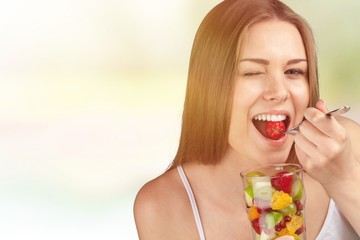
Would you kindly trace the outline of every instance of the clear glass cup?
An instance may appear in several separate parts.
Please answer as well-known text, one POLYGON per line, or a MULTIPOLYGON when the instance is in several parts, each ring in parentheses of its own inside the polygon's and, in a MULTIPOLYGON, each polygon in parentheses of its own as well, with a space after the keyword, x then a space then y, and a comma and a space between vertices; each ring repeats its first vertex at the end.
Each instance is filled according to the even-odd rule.
POLYGON ((252 228, 252 239, 269 240, 276 239, 283 236, 291 236, 296 240, 306 240, 305 221, 305 193, 302 179, 303 171, 301 166, 297 164, 291 164, 285 163, 283 164, 274 164, 264 165, 246 170, 240 173, 244 187, 244 194, 247 212, 252 228))

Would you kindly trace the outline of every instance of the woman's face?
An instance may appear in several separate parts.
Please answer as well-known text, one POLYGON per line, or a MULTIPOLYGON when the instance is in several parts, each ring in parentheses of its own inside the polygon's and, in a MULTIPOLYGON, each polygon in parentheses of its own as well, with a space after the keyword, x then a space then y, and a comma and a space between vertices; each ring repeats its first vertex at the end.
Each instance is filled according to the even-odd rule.
POLYGON ((243 45, 239 61, 238 70, 236 79, 229 136, 230 151, 234 153, 244 161, 261 164, 287 161, 286 160, 293 142, 293 136, 282 134, 275 129, 293 126, 302 120, 304 111, 307 107, 309 101, 308 70, 306 54, 301 36, 295 26, 287 22, 276 20, 270 20, 255 24, 250 28, 243 45))

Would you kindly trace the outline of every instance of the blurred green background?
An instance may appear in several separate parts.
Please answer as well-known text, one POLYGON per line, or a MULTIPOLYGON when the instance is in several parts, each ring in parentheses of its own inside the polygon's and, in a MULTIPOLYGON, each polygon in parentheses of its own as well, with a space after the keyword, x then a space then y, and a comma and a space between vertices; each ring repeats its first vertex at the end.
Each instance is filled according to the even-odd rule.
MULTIPOLYGON (((34 0, 0 1, 0 205, 0 239, 137 239, 132 213, 132 207, 135 195, 141 186, 164 171, 174 156, 178 143, 189 56, 195 32, 201 20, 210 9, 221 1, 159 0, 150 1, 140 0, 125 1, 107 0, 70 0, 56 1, 34 0)), ((360 0, 309 1, 296 1, 286 0, 288 4, 305 17, 313 27, 318 46, 321 88, 321 95, 331 108, 347 104, 354 108, 347 115, 360 122, 360 67, 360 33, 358 29, 360 0)))

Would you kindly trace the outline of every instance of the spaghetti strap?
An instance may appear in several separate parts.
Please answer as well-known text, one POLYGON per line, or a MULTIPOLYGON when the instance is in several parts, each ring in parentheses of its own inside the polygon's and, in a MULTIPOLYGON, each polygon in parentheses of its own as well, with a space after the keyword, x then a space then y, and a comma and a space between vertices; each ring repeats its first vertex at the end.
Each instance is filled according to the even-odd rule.
POLYGON ((195 198, 190 185, 185 174, 183 169, 181 165, 177 166, 177 167, 180 177, 187 192, 191 205, 195 220, 197 226, 198 232, 200 236, 200 240, 205 240, 204 230, 203 229, 200 216, 195 199, 195 198))

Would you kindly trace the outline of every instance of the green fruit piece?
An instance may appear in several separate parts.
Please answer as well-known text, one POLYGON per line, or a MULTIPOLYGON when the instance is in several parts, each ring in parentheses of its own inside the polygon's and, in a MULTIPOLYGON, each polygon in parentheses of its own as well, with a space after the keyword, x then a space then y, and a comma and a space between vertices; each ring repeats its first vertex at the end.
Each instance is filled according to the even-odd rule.
POLYGON ((296 179, 292 186, 292 188, 291 195, 294 200, 300 200, 302 198, 303 190, 303 184, 301 180, 300 179, 296 179))
POLYGON ((249 207, 253 205, 253 197, 254 199, 253 186, 251 185, 249 186, 244 190, 245 198, 245 200, 248 207, 249 205, 249 207))
POLYGON ((257 239, 262 240, 271 240, 275 238, 276 236, 275 231, 271 231, 268 233, 267 233, 264 231, 262 231, 259 238, 257 239))
POLYGON ((247 183, 249 184, 247 185, 252 185, 252 180, 253 178, 251 177, 255 177, 264 176, 264 174, 262 172, 258 171, 253 171, 251 172, 250 172, 245 175, 247 183))
POLYGON ((254 181, 253 188, 254 197, 257 198, 264 200, 271 201, 272 196, 273 192, 273 187, 272 189, 271 183, 269 179, 266 179, 269 181, 264 181, 264 179, 261 180, 263 181, 259 181, 255 182, 254 181))
POLYGON ((281 213, 274 211, 271 212, 266 214, 266 223, 267 229, 274 229, 276 225, 280 223, 282 221, 283 217, 283 215, 281 213))
POLYGON ((272 229, 274 228, 276 224, 275 223, 274 217, 269 213, 267 214, 266 215, 266 225, 267 229, 272 229))
POLYGON ((287 207, 279 210, 279 212, 283 214, 283 216, 291 216, 295 215, 297 208, 296 210, 296 205, 293 203, 292 203, 287 207))
POLYGON ((283 215, 280 213, 275 211, 271 211, 269 214, 274 218, 275 225, 279 224, 282 220, 283 219, 283 215))

